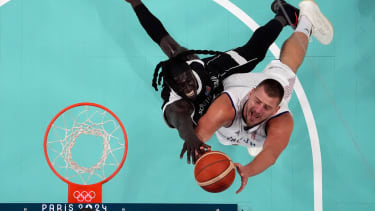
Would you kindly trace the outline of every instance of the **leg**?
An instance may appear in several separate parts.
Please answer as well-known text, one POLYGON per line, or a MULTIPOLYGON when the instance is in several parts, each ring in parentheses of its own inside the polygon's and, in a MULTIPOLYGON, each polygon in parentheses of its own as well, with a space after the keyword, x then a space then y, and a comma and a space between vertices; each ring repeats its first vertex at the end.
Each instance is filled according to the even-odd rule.
MULTIPOLYGON (((248 61, 252 60, 252 59, 256 58, 258 63, 263 60, 266 54, 268 49, 273 42, 274 42, 281 32, 283 28, 283 25, 276 19, 271 19, 267 24, 263 26, 258 28, 251 37, 249 41, 243 46, 235 49, 233 50, 243 57, 248 61)), ((252 70, 248 70, 249 73, 252 70)))
POLYGON ((246 44, 242 46, 226 52, 226 54, 224 55, 206 58, 204 60, 207 65, 207 70, 216 75, 222 80, 233 74, 238 73, 247 73, 252 71, 259 62, 263 60, 266 54, 268 49, 272 43, 276 40, 280 33, 283 28, 283 26, 277 19, 273 19, 265 25, 257 29, 254 33, 250 39, 246 44))
POLYGON ((271 5, 271 10, 275 13, 275 17, 271 20, 265 25, 259 28, 255 31, 253 35, 248 42, 243 46, 234 50, 244 57, 248 61, 252 59, 257 58, 257 63, 263 60, 269 47, 276 39, 279 35, 284 26, 289 25, 295 26, 297 23, 299 13, 299 9, 294 7, 283 0, 275 0, 271 5))
POLYGON ((138 18, 140 23, 143 27, 152 40, 159 45, 163 52, 170 58, 186 49, 179 45, 168 33, 163 25, 158 18, 154 16, 142 2, 141 0, 125 0, 130 3, 134 10, 138 18))
POLYGON ((288 66, 296 73, 303 60, 305 56, 308 44, 309 39, 311 34, 323 44, 328 44, 332 41, 333 35, 333 28, 331 24, 327 18, 322 14, 317 4, 312 0, 304 0, 299 4, 300 8, 300 16, 298 24, 296 30, 288 40, 284 44, 282 48, 280 58, 281 62, 288 66))
POLYGON ((276 14, 274 18, 270 20, 267 24, 258 28, 251 37, 249 41, 244 45, 226 52, 226 55, 217 56, 204 59, 208 70, 218 76, 222 80, 235 73, 247 73, 252 71, 256 66, 260 62, 265 58, 267 51, 270 46, 276 39, 278 37, 284 26, 289 25, 291 20, 293 23, 297 21, 297 16, 299 13, 298 9, 290 5, 283 0, 281 4, 284 8, 283 12, 280 8, 282 8, 274 3, 281 0, 276 0, 271 6, 272 11, 276 14))
POLYGON ((224 79, 229 76, 235 73, 247 73, 252 71, 256 66, 260 62, 265 58, 268 49, 271 45, 277 38, 281 32, 284 26, 288 25, 292 25, 297 22, 297 18, 300 10, 287 3, 283 0, 275 0, 271 6, 272 11, 275 13, 275 17, 266 24, 258 28, 254 33, 248 42, 243 46, 232 50, 227 52, 227 53, 231 55, 233 62, 228 62, 223 59, 223 61, 217 61, 218 65, 216 65, 221 67, 222 78, 224 79))
POLYGON ((299 67, 302 63, 306 52, 309 40, 309 36, 308 38, 304 33, 300 32, 294 32, 289 39, 286 40, 283 45, 281 51, 280 59, 282 63, 283 63, 292 69, 293 72, 296 73, 299 67))

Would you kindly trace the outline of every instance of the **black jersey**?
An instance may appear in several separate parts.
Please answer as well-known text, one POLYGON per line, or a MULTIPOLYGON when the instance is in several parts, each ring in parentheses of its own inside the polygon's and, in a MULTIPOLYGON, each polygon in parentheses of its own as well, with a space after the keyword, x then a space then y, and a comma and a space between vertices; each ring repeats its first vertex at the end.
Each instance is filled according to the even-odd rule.
MULTIPOLYGON (((207 112, 209 106, 218 94, 219 95, 223 90, 223 85, 222 81, 229 76, 235 73, 239 73, 250 72, 256 65, 259 61, 256 57, 249 60, 246 59, 235 51, 231 50, 222 55, 210 57, 203 59, 195 59, 187 61, 186 62, 192 70, 195 78, 198 84, 197 97, 194 102, 191 102, 193 106, 192 121, 196 125, 201 117, 207 112)), ((161 96, 164 101, 162 107, 164 119, 169 126, 172 127, 168 122, 165 116, 165 110, 168 105, 182 99, 179 95, 168 86, 164 84, 161 96)))
MULTIPOLYGON (((215 72, 211 72, 207 71, 205 63, 199 59, 195 59, 186 62, 192 70, 195 78, 198 84, 197 97, 194 102, 190 102, 193 106, 194 110, 192 116, 193 123, 196 124, 199 120, 207 111, 209 106, 212 102, 217 94, 222 93, 223 89, 222 83, 219 82, 218 76, 215 72)), ((161 96, 164 101, 162 108, 164 114, 165 108, 170 104, 177 101, 183 98, 180 96, 169 87, 166 85, 164 85, 161 96)), ((164 118, 169 126, 172 127, 168 122, 164 115, 164 118)))

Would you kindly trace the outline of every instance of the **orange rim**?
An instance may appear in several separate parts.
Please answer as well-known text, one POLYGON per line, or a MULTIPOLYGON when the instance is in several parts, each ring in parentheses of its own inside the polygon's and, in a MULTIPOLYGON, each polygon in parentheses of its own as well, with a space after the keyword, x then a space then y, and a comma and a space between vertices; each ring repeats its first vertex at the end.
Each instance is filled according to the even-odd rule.
POLYGON ((105 107, 101 105, 93 103, 87 102, 80 102, 82 103, 77 103, 69 106, 62 110, 56 115, 54 117, 49 124, 46 131, 44 138, 44 151, 46 159, 50 168, 51 168, 55 175, 57 175, 60 179, 69 184, 83 185, 71 182, 63 177, 57 172, 49 159, 47 151, 47 141, 49 132, 51 127, 58 117, 69 109, 81 106, 92 106, 100 108, 106 111, 112 115, 117 121, 121 127, 122 131, 124 135, 125 145, 124 150, 124 154, 120 164, 116 170, 108 177, 98 183, 86 185, 89 186, 103 184, 107 182, 111 179, 119 172, 123 165, 125 161, 127 155, 128 147, 128 141, 125 129, 121 121, 120 120, 112 111, 105 107))

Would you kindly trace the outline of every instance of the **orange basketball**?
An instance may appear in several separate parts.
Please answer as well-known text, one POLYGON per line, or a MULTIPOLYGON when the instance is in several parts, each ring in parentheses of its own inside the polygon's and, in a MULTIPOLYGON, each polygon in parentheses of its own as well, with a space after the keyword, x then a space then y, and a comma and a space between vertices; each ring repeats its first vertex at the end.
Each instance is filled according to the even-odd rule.
POLYGON ((204 153, 197 161, 195 165, 194 172, 195 178, 198 184, 205 190, 209 192, 215 193, 223 191, 230 187, 233 182, 235 178, 235 167, 231 159, 227 155, 222 152, 216 151, 212 151, 204 153))

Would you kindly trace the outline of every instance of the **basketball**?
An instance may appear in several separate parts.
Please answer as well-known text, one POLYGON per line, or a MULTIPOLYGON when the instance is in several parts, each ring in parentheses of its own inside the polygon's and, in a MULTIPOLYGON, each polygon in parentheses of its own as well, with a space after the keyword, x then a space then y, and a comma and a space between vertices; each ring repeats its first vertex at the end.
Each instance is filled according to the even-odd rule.
POLYGON ((194 175, 197 182, 203 189, 209 192, 216 193, 221 192, 225 190, 230 187, 233 182, 235 178, 235 168, 234 164, 230 158, 224 153, 219 151, 210 151, 203 154, 196 162, 194 170, 194 175))

